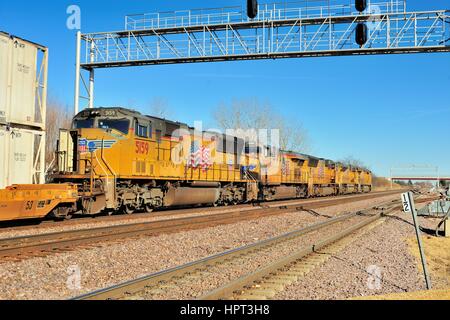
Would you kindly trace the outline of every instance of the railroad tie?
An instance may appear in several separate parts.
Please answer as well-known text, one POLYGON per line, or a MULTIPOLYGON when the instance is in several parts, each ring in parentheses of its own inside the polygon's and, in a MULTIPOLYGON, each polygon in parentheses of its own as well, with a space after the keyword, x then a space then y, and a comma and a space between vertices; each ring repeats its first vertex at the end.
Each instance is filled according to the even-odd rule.
POLYGON ((268 282, 263 282, 259 284, 259 288, 266 289, 270 289, 280 291, 284 290, 284 286, 281 284, 274 283, 268 282))
MULTIPOLYGON (((258 296, 263 296, 267 298, 271 298, 275 297, 278 292, 278 291, 274 289, 270 289, 265 287, 261 288, 254 288, 250 289, 247 291, 245 291, 245 295, 255 296, 260 297, 258 296)), ((253 298, 257 300, 259 299, 253 298)))
MULTIPOLYGON (((314 269, 328 261, 333 256, 331 255, 342 250, 354 241, 359 236, 343 238, 342 239, 326 247, 326 252, 316 252, 310 255, 303 260, 296 261, 296 262, 286 268, 267 278, 264 281, 257 284, 251 288, 244 291, 240 297, 238 294, 235 298, 239 300, 245 300, 245 298, 251 298, 255 300, 263 300, 275 297, 280 292, 284 291, 286 287, 298 281, 300 278, 305 276, 314 269), (264 299, 260 299, 261 296, 265 297, 264 299)), ((362 235, 383 223, 386 219, 381 219, 367 226, 358 231, 358 235, 362 235)))
POLYGON ((167 289, 172 290, 170 289, 175 289, 179 288, 179 285, 178 285, 174 283, 166 283, 168 284, 164 284, 158 285, 158 287, 154 289, 148 290, 151 291, 161 289, 167 289))
POLYGON ((266 296, 262 295, 258 295, 244 294, 246 295, 241 295, 238 300, 268 300, 268 298, 266 296))
MULTIPOLYGON (((146 290, 145 291, 146 295, 151 296, 155 296, 164 294, 166 292, 163 287, 159 287, 161 288, 154 288, 146 290)), ((174 286, 169 289, 175 288, 175 286, 174 286)))

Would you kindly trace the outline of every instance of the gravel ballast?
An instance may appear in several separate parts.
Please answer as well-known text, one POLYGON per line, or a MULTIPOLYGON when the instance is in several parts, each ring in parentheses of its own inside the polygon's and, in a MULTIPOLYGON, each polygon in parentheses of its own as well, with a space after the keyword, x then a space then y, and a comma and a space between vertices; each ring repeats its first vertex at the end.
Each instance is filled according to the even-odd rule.
MULTIPOLYGON (((384 223, 376 227, 357 239, 351 244, 338 253, 332 254, 331 258, 323 265, 317 268, 276 296, 275 299, 290 300, 347 299, 351 298, 395 293, 412 292, 426 289, 423 274, 418 265, 419 261, 411 254, 411 250, 407 243, 412 240, 415 245, 415 234, 411 216, 404 213, 398 213, 394 216, 386 218, 384 223)), ((434 289, 450 288, 450 282, 432 274, 431 280, 434 289)), ((436 227, 437 223, 436 219, 419 218, 420 226, 431 229, 436 227)), ((429 236, 423 235, 424 239, 429 236)))
MULTIPOLYGON (((0 299, 65 299, 99 289, 107 287, 145 275, 193 261, 231 249, 259 241, 310 225, 327 219, 322 216, 315 216, 305 212, 297 212, 283 215, 269 217, 227 225, 166 235, 136 239, 128 239, 118 243, 112 243, 99 247, 52 255, 45 258, 34 258, 18 262, 7 262, 0 265, 0 299), (80 288, 77 287, 77 273, 80 273, 80 288)), ((360 201, 352 203, 324 208, 317 211, 326 215, 333 216, 347 212, 364 209, 389 200, 399 198, 395 195, 376 199, 360 201)))

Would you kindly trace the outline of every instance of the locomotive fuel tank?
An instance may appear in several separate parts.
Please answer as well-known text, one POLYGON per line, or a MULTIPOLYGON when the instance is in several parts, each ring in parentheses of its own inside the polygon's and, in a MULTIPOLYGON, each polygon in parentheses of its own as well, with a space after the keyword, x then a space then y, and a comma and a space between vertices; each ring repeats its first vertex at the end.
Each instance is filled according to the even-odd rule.
POLYGON ((219 200, 220 192, 220 188, 196 188, 183 187, 179 188, 170 188, 166 194, 164 198, 164 206, 168 207, 175 206, 195 205, 202 204, 214 204, 219 200))
POLYGON ((270 191, 265 195, 265 199, 268 200, 276 200, 289 199, 296 198, 297 196, 297 188, 293 186, 278 186, 270 189, 270 191))

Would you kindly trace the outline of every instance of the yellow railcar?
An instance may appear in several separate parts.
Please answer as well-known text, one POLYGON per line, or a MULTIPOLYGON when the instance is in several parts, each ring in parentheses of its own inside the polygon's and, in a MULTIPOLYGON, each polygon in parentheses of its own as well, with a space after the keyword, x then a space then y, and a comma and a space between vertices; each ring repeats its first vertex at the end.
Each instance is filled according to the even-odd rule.
POLYGON ((256 200, 258 196, 258 167, 249 154, 244 153, 244 141, 237 138, 213 133, 198 132, 184 124, 142 115, 136 112, 119 108, 102 108, 84 111, 75 117, 72 130, 61 132, 60 143, 58 152, 59 166, 58 173, 53 176, 54 181, 78 181, 82 187, 80 193, 92 196, 89 203, 82 206, 90 209, 84 211, 123 210, 129 213, 145 209, 150 213, 154 208, 198 204, 230 204, 256 200))
POLYGON ((266 166, 261 169, 261 181, 260 186, 261 196, 263 200, 270 200, 296 198, 300 198, 307 197, 308 193, 308 185, 311 179, 311 173, 308 164, 308 158, 303 155, 291 152, 279 151, 281 152, 275 152, 275 156, 270 157, 270 165, 266 166))
POLYGON ((0 190, 0 222, 5 221, 29 219, 37 219, 46 217, 51 213, 54 217, 65 215, 70 212, 76 210, 78 198, 78 191, 76 186, 69 184, 54 184, 49 185, 14 185, 4 190, 0 190))
POLYGON ((278 150, 269 146, 252 145, 237 136, 200 131, 181 123, 144 115, 124 108, 97 108, 83 111, 74 117, 72 130, 61 130, 58 145, 56 169, 48 177, 52 184, 41 186, 18 186, 0 192, 0 208, 8 208, 8 214, 0 211, 0 221, 27 218, 40 218, 49 214, 59 218, 66 218, 74 214, 93 214, 118 211, 130 214, 139 211, 151 212, 155 209, 165 207, 199 205, 225 205, 264 200, 291 199, 371 191, 372 175, 369 171, 298 153, 278 150), (27 193, 33 195, 38 206, 34 207, 22 196, 27 193))
POLYGON ((371 183, 371 173, 307 155, 293 152, 280 151, 266 146, 251 146, 242 139, 234 136, 200 131, 181 123, 144 115, 131 110, 120 108, 97 108, 83 111, 74 118, 72 130, 61 130, 58 151, 58 170, 52 174, 51 181, 55 183, 73 183, 77 185, 80 196, 77 211, 87 214, 93 214, 103 211, 123 211, 130 214, 136 211, 151 212, 154 208, 206 204, 224 205, 263 200, 301 198, 370 191, 371 183))

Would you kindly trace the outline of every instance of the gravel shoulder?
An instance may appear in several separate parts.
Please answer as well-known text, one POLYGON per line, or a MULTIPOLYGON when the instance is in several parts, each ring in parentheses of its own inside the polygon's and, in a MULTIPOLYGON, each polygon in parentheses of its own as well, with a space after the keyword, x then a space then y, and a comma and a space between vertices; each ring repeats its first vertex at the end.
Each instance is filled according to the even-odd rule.
MULTIPOLYGON (((417 292, 425 289, 423 274, 419 266, 421 261, 413 253, 417 248, 414 229, 411 216, 403 213, 398 213, 385 219, 384 223, 374 228, 345 248, 331 257, 326 263, 307 275, 278 295, 274 299, 291 300, 339 300, 353 298, 360 298, 392 294, 417 292)), ((443 276, 449 270, 450 262, 442 249, 433 255, 432 244, 436 238, 424 234, 425 250, 431 269, 431 280, 434 289, 450 289, 450 278, 443 276)), ((428 229, 435 228, 439 220, 419 218, 421 226, 428 229)), ((450 247, 446 246, 447 253, 450 247)))
MULTIPOLYGON (((305 212, 297 212, 276 216, 268 217, 226 225, 165 235, 135 239, 129 239, 116 243, 112 243, 102 246, 52 255, 45 258, 35 258, 18 262, 9 262, 0 264, 0 299, 65 299, 130 280, 159 271, 193 261, 234 248, 253 243, 310 225, 328 219, 323 216, 315 216, 305 212)), ((334 216, 347 212, 364 209, 386 201, 399 198, 395 195, 324 208, 318 210, 320 214, 334 216)))

